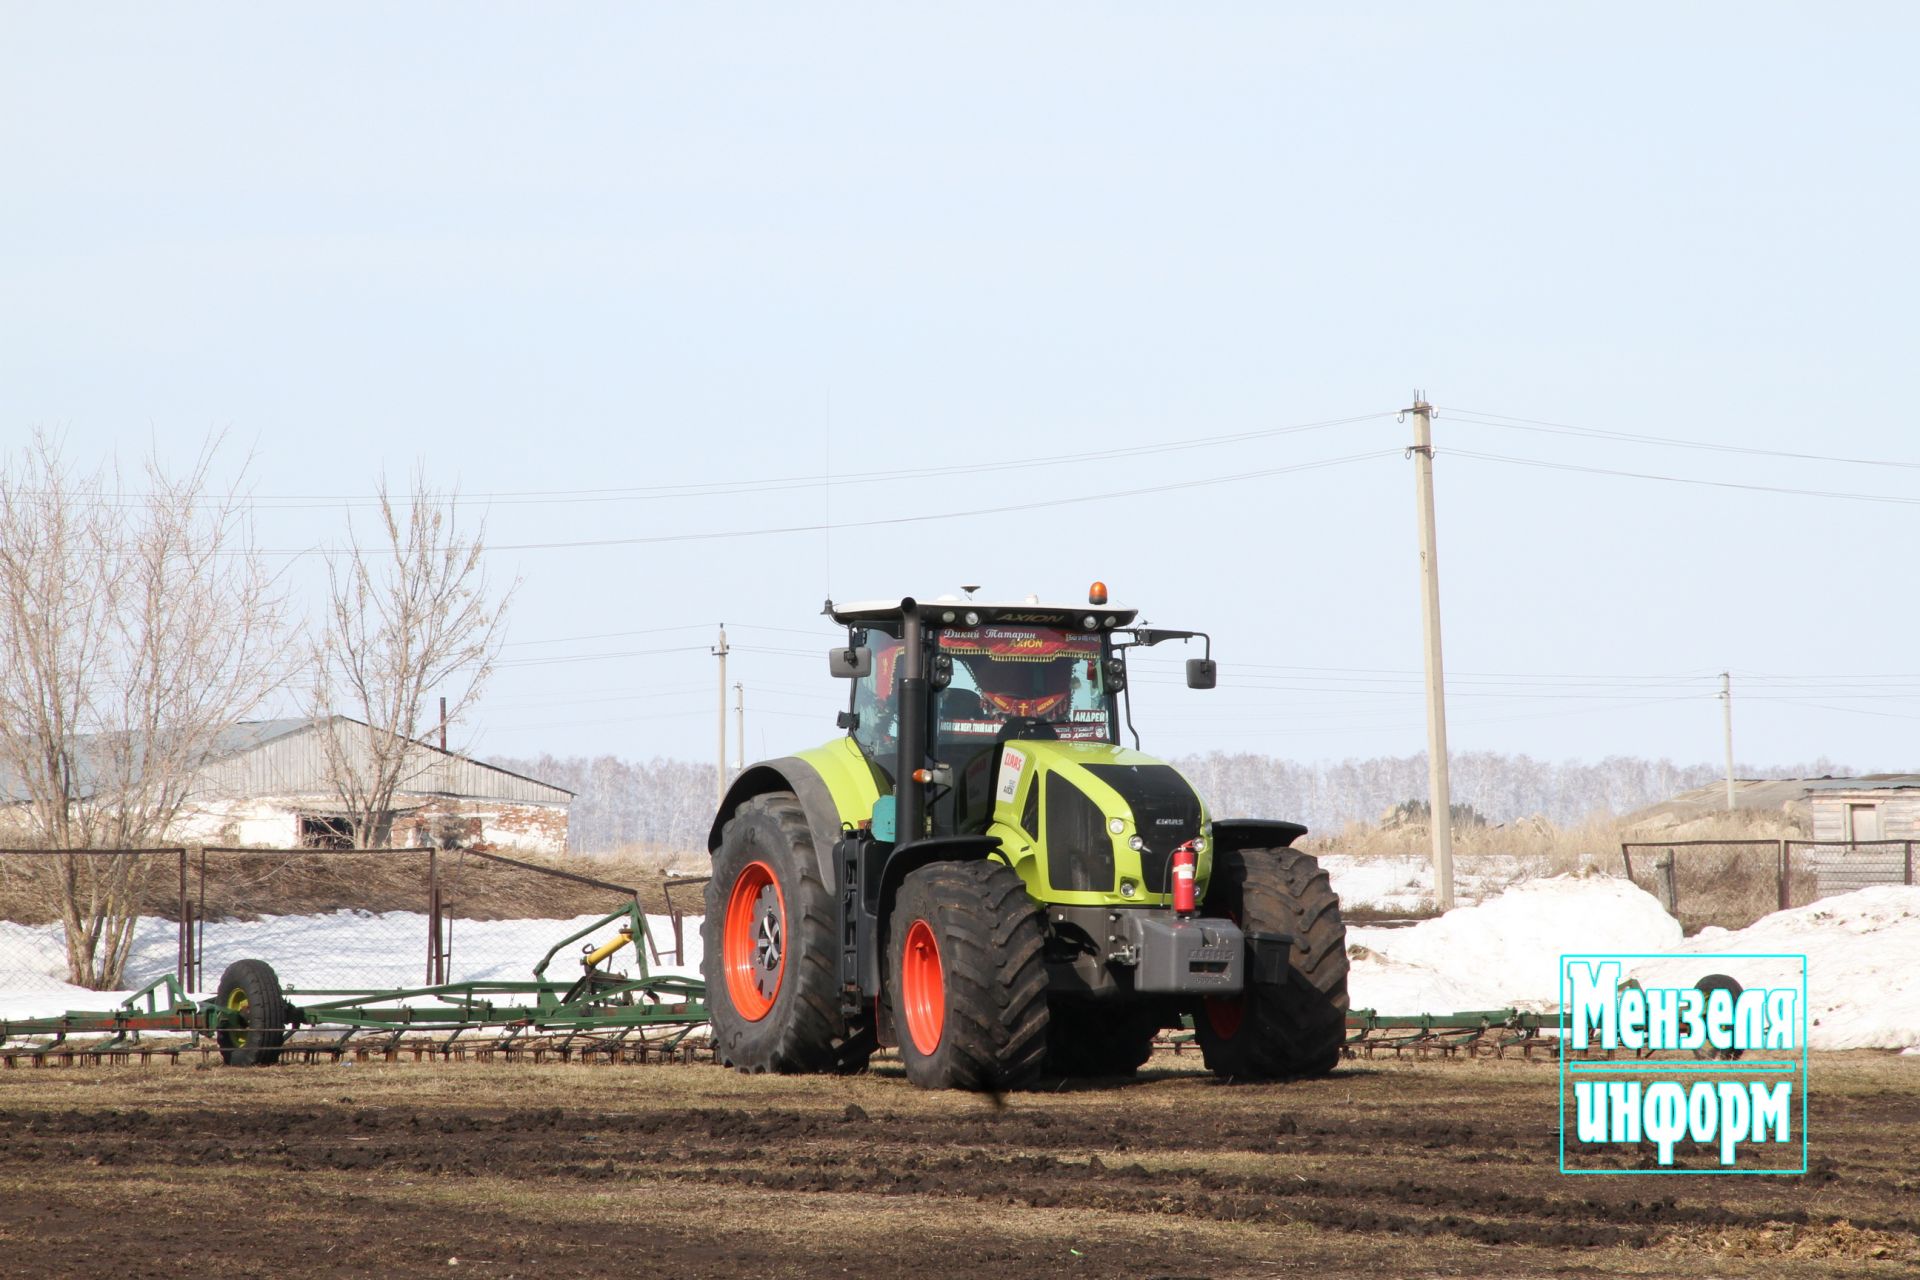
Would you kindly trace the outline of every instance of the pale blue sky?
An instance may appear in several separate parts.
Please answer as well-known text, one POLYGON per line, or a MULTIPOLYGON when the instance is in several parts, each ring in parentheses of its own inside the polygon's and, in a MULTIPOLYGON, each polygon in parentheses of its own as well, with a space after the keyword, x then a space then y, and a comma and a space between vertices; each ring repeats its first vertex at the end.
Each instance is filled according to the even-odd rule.
MULTIPOLYGON (((1685 485, 1447 456, 1456 449, 1621 471, 1920 499, 1920 471, 1664 447, 1466 421, 1478 411, 1616 432, 1920 463, 1913 417, 1916 27, 1910 7, 1435 5, 336 5, 314 8, 4 5, 0 21, 0 420, 13 441, 37 424, 63 430, 76 458, 192 451, 210 428, 251 450, 259 497, 360 495, 414 465, 493 501, 488 530, 500 547, 838 523, 1007 506, 1271 472, 1127 498, 842 532, 495 552, 496 572, 523 578, 505 667, 466 737, 480 752, 711 755, 711 624, 732 623, 754 757, 828 737, 839 688, 824 677, 820 601, 989 586, 985 594, 1075 596, 1096 576, 1160 624, 1213 630, 1224 686, 1210 695, 1144 682, 1137 714, 1149 746, 1173 755, 1214 745, 1315 760, 1423 747, 1409 431, 1390 416, 1421 386, 1438 405, 1438 503, 1455 749, 1718 758, 1717 671, 1734 669, 1740 758, 1920 766, 1914 506, 1685 485), (574 493, 821 476, 843 482, 671 497, 574 493), (1064 456, 1073 463, 852 484, 848 475, 1064 456), (1371 414, 1372 420, 1169 452, 1089 455, 1371 414)), ((264 542, 297 549, 339 536, 340 503, 260 511, 264 542)))

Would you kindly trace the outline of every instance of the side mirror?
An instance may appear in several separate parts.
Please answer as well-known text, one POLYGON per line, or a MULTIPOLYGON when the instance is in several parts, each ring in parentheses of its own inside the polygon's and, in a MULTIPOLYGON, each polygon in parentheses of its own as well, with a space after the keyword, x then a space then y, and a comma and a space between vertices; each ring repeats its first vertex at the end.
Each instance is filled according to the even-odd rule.
POLYGON ((870 675, 872 668, 872 655, 870 647, 838 647, 828 650, 830 674, 835 678, 856 679, 870 675))
POLYGON ((1186 685, 1191 689, 1211 689, 1217 686, 1217 663, 1209 658, 1193 658, 1186 661, 1186 685))

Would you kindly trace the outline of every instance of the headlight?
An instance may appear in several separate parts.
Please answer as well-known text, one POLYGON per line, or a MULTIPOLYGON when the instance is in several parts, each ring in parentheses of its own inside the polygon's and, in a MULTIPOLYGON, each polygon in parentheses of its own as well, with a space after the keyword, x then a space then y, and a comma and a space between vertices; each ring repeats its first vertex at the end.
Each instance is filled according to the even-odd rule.
POLYGON ((1128 846, 1133 850, 1137 852, 1143 850, 1145 842, 1141 836, 1137 834, 1128 839, 1128 846))
POLYGON ((1204 854, 1207 850, 1207 841, 1203 838, 1197 837, 1192 841, 1196 854, 1204 854))
POLYGON ((1123 819, 1116 817, 1109 818, 1108 827, 1110 832, 1115 835, 1119 835, 1123 833, 1126 825, 1123 819))

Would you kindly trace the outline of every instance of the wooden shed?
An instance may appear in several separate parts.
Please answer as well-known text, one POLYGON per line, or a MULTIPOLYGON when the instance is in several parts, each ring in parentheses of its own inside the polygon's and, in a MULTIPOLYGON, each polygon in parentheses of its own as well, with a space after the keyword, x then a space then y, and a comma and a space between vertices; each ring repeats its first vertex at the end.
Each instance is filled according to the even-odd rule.
POLYGON ((1844 780, 1844 785, 1812 790, 1808 796, 1814 841, 1867 842, 1889 840, 1920 840, 1920 775, 1881 775, 1844 780))

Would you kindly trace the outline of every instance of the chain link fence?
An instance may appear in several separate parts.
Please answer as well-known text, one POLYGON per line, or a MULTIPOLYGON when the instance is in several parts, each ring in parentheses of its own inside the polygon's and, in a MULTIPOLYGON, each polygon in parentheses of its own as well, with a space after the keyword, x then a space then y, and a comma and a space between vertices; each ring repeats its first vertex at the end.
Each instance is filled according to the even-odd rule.
MULTIPOLYGON (((118 988, 129 991, 172 973, 190 990, 208 991, 234 959, 268 959, 287 986, 313 990, 401 988, 460 981, 529 979, 534 966, 566 935, 637 901, 650 916, 647 960, 652 969, 698 972, 698 937, 683 917, 698 908, 698 877, 667 878, 644 887, 612 883, 571 871, 480 851, 427 849, 341 850, 206 847, 82 853, 0 849, 0 1017, 8 998, 72 990, 75 974, 69 963, 65 902, 99 902, 94 884, 118 886, 116 914, 129 932, 118 988)), ((557 955, 548 976, 569 979, 574 973, 557 955)))
POLYGON ((1879 884, 1915 884, 1915 841, 1695 840, 1622 843, 1623 870, 1634 883, 1657 898, 1689 935, 1710 926, 1739 930, 1772 912, 1810 904, 1816 900, 1879 884))
POLYGON ((191 965, 182 982, 192 990, 210 990, 230 963, 249 956, 269 960, 286 986, 327 989, 420 985, 428 981, 432 960, 431 907, 440 851, 428 849, 341 850, 305 849, 267 850, 211 847, 191 852, 186 931, 191 965))
POLYGON ((164 974, 182 972, 184 939, 180 925, 186 874, 183 849, 80 851, 33 849, 0 849, 0 992, 57 992, 103 980, 122 987, 139 986, 164 974), (78 944, 78 936, 91 933, 99 939, 90 950, 78 944))
POLYGON ((1810 895, 1794 897, 1793 905, 1877 885, 1915 883, 1915 842, 1894 840, 1868 841, 1790 841, 1784 841, 1784 855, 1797 884, 1811 884, 1810 895))
MULTIPOLYGON (((442 982, 524 980, 563 938, 637 902, 647 905, 637 888, 477 851, 445 855, 439 889, 442 947, 439 960, 442 982)), ((548 979, 571 980, 581 971, 560 953, 548 969, 548 979)), ((656 969, 672 954, 650 928, 648 963, 656 969)), ((612 928, 580 942, 576 956, 615 936, 612 928)), ((624 952, 603 966, 611 972, 633 972, 631 961, 624 952)))

